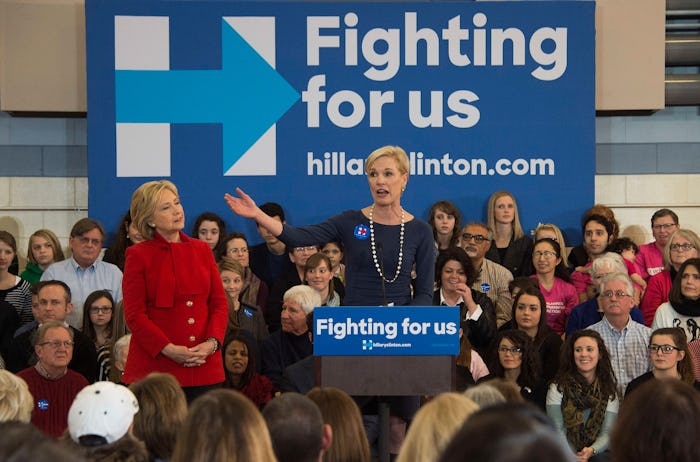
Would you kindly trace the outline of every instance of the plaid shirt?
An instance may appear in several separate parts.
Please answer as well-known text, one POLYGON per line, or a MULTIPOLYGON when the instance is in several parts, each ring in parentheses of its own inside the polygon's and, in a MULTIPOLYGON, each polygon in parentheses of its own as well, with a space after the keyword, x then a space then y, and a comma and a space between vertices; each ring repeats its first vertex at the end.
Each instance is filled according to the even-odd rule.
POLYGON ((618 392, 620 397, 624 397, 624 392, 629 382, 635 378, 649 371, 651 367, 648 347, 652 330, 644 325, 634 321, 630 318, 626 326, 619 333, 608 321, 604 316, 601 321, 589 327, 600 334, 609 352, 612 365, 618 384, 618 392))

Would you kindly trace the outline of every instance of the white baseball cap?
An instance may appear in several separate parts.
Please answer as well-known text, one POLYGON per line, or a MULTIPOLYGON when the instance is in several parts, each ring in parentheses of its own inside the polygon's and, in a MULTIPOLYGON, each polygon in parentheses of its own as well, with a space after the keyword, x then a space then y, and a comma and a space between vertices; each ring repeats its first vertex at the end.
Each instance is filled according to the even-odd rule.
POLYGON ((133 422, 133 417, 139 410, 138 402, 134 394, 124 386, 104 381, 95 383, 84 388, 78 393, 71 406, 68 415, 68 428, 72 439, 79 444, 91 446, 103 444, 110 444, 122 438, 128 431, 133 422))

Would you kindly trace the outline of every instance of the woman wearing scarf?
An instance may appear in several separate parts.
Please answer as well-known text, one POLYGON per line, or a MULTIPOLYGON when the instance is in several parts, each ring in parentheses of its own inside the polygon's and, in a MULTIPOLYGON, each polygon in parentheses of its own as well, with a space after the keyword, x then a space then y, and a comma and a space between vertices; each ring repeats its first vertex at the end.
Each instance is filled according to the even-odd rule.
POLYGON ((564 344, 559 371, 547 394, 546 407, 547 413, 553 420, 561 435, 565 438, 576 455, 578 462, 609 460, 608 446, 609 434, 618 413, 619 401, 617 397, 615 376, 611 366, 609 354, 600 335, 594 331, 586 329, 575 332, 569 336, 564 344))
POLYGON ((675 278, 669 294, 669 302, 662 304, 656 312, 652 326, 654 330, 664 327, 679 327, 683 329, 689 342, 700 338, 700 258, 692 258, 685 261, 681 266, 675 278))

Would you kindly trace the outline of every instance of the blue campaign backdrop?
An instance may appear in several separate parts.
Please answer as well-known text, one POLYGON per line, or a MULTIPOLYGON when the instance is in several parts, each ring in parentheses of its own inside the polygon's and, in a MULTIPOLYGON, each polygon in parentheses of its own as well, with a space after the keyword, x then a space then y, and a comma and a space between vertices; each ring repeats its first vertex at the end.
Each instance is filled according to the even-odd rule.
POLYGON ((563 228, 570 242, 580 240, 580 215, 594 200, 594 1, 528 2, 323 3, 137 0, 86 0, 88 95, 89 214, 114 231, 134 189, 147 180, 166 178, 178 185, 187 216, 187 233, 196 215, 207 210, 221 214, 229 228, 245 232, 254 243, 258 239, 253 223, 231 215, 222 199, 238 185, 259 202, 276 201, 285 207, 290 224, 313 224, 343 210, 360 208, 371 202, 361 162, 375 148, 389 144, 402 146, 411 157, 411 175, 402 205, 425 220, 431 203, 446 198, 461 209, 464 221, 485 220, 488 195, 501 188, 512 192, 517 200, 524 229, 532 229, 540 222, 552 222, 563 228))

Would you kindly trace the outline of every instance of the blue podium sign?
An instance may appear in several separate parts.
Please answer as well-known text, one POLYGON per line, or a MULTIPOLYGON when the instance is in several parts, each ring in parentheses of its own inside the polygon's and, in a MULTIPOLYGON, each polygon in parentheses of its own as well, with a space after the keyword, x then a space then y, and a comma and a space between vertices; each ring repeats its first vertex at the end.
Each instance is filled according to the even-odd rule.
POLYGON ((257 237, 254 222, 232 216, 222 198, 238 185, 261 203, 273 200, 285 206, 287 222, 296 225, 314 224, 342 211, 371 203, 362 162, 370 152, 383 145, 400 145, 409 154, 411 178, 402 201, 413 214, 425 219, 431 203, 446 199, 455 202, 466 221, 484 220, 486 199, 496 190, 506 189, 515 195, 523 228, 530 230, 540 222, 557 223, 574 242, 580 237, 579 217, 594 201, 595 109, 595 1, 493 2, 317 2, 118 0, 86 0, 88 102, 89 214, 113 230, 129 204, 131 194, 142 182, 165 177, 178 185, 188 216, 187 231, 198 214, 208 210, 222 214, 229 228, 257 237))
POLYGON ((459 307, 319 307, 314 310, 314 356, 403 356, 407 355, 428 356, 453 355, 459 354, 459 307))

